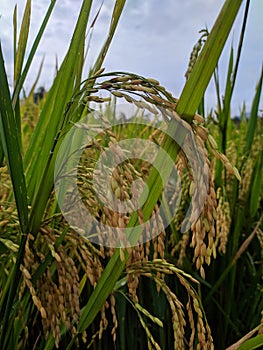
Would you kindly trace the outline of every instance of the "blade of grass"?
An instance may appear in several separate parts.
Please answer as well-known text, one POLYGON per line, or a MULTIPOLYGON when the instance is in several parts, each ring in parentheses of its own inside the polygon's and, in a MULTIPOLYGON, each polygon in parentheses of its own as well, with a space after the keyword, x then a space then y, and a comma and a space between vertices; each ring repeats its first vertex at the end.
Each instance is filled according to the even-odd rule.
POLYGON ((235 64, 233 71, 232 82, 232 86, 231 97, 233 92, 236 80, 237 74, 241 56, 241 53, 243 45, 245 30, 247 26, 248 13, 250 4, 250 0, 246 0, 246 4, 244 14, 241 31, 239 41, 238 47, 237 56, 235 64))
POLYGON ((38 83, 39 79, 40 78, 43 67, 44 61, 44 57, 43 57, 40 63, 40 66, 39 66, 37 75, 35 81, 33 83, 28 95, 28 97, 32 97, 35 89, 38 83))
POLYGON ((14 78, 15 76, 15 67, 17 66, 16 62, 17 50, 17 4, 16 4, 14 9, 13 16, 13 48, 14 66, 14 78))
POLYGON ((223 112, 219 121, 220 126, 223 137, 221 148, 221 151, 225 153, 226 149, 227 129, 227 124, 230 117, 230 109, 232 93, 232 77, 233 71, 234 57, 234 53, 233 46, 231 46, 229 61, 225 88, 223 106, 223 112))
POLYGON ((2 143, 1 139, 1 135, 0 137, 0 166, 1 168, 4 164, 4 152, 2 143))
POLYGON ((253 142, 254 137, 257 124, 259 106, 263 80, 263 65, 262 65, 260 78, 256 88, 256 92, 252 103, 251 111, 249 121, 247 134, 246 138, 247 144, 247 151, 249 152, 250 149, 253 142))
POLYGON ((0 133, 4 151, 12 182, 18 213, 19 220, 22 232, 27 233, 28 223, 27 193, 25 181, 22 156, 18 141, 19 140, 17 126, 11 101, 6 72, 5 70, 1 44, 0 45, 0 83, 1 87, 0 102, 1 121, 0 126, 0 133))
POLYGON ((213 74, 215 87, 216 91, 217 105, 217 111, 218 115, 221 115, 222 112, 221 99, 220 85, 219 78, 219 69, 217 65, 213 74))
POLYGON ((100 69, 103 63, 107 53, 114 34, 116 30, 119 20, 121 14, 123 10, 126 0, 119 0, 115 2, 115 4, 111 18, 113 19, 111 21, 109 33, 104 45, 103 46, 92 69, 91 75, 92 75, 100 69))
MULTIPOLYGON (((226 150, 227 136, 227 131, 228 123, 230 116, 230 110, 232 91, 232 75, 233 69, 234 53, 232 45, 231 47, 226 82, 224 97, 223 104, 223 108, 221 112, 218 116, 219 125, 220 131, 218 141, 219 150, 225 154, 226 150)), ((225 177, 221 175, 226 172, 221 161, 216 160, 216 175, 215 182, 218 187, 222 187, 222 182, 225 177)))
MULTIPOLYGON (((235 59, 235 64, 233 67, 233 48, 231 48, 231 51, 229 63, 228 74, 226 82, 225 92, 224 99, 224 108, 225 112, 223 115, 222 127, 227 124, 227 121, 230 109, 230 105, 233 92, 236 80, 239 64, 241 56, 241 53, 243 45, 245 31, 247 23, 250 0, 246 0, 246 4, 243 19, 242 26, 240 34, 238 47, 236 61, 235 59)), ((223 146, 222 150, 224 153, 226 147, 223 142, 223 146)))
MULTIPOLYGON (((219 150, 224 153, 226 152, 226 146, 228 135, 228 126, 230 115, 230 108, 232 96, 236 80, 239 65, 243 43, 246 26, 247 22, 250 0, 247 0, 243 18, 242 26, 240 35, 238 48, 236 60, 234 66, 234 56, 233 47, 231 47, 230 57, 229 59, 228 70, 225 89, 223 104, 223 110, 221 107, 221 97, 219 91, 219 86, 218 75, 216 71, 214 75, 215 77, 215 82, 217 94, 218 106, 218 119, 221 131, 218 142, 219 150)), ((216 173, 215 182, 218 188, 222 186, 222 173, 226 171, 223 170, 223 166, 221 162, 217 161, 216 164, 216 173)))
POLYGON ((263 334, 260 334, 255 337, 251 339, 248 340, 239 347, 238 350, 249 350, 258 349, 263 346, 263 334))
POLYGON ((27 76, 29 69, 31 65, 37 49, 44 32, 51 14, 55 5, 56 1, 57 0, 51 0, 51 1, 39 30, 37 35, 35 39, 29 54, 23 70, 17 79, 16 83, 14 87, 14 91, 12 97, 13 106, 15 106, 19 98, 19 95, 23 86, 25 80, 27 76))
POLYGON ((227 38, 231 29, 242 2, 242 0, 226 0, 218 17, 194 66, 190 76, 184 87, 177 106, 177 112, 191 122, 192 117, 195 113, 207 87, 211 77, 214 71, 227 38))
MULTIPOLYGON (((14 60, 15 64, 14 69, 14 85, 15 85, 21 74, 22 69, 27 45, 30 25, 31 11, 31 0, 27 0, 23 16, 19 37, 18 44, 16 50, 16 41, 14 41, 14 46, 15 44, 14 51, 15 55, 14 60)), ((18 100, 14 107, 15 113, 15 118, 17 125, 18 134, 20 145, 20 147, 22 143, 21 136, 21 123, 20 108, 20 104, 18 100)), ((16 40, 16 31, 17 29, 15 24, 14 36, 14 40, 16 40)), ((16 18, 16 8, 14 14, 16 18)), ((17 20, 14 18, 14 22, 17 20)))
MULTIPOLYGON (((109 32, 106 40, 96 60, 96 61, 90 71, 89 76, 90 77, 95 75, 102 67, 102 65, 108 51, 110 44, 112 40, 122 13, 126 0, 116 0, 116 1, 111 18, 112 18, 110 25, 109 32)), ((74 103, 73 101, 71 108, 79 111, 75 113, 74 113, 72 122, 77 122, 81 117, 85 111, 84 103, 79 106, 77 99, 74 103)), ((100 7, 92 23, 90 28, 93 29, 94 26, 99 14, 101 10, 101 8, 100 7)), ((86 52, 85 56, 88 53, 86 52)))
POLYGON ((16 261, 15 265, 11 272, 12 278, 10 281, 10 290, 6 289, 6 295, 1 295, 1 297, 5 302, 0 305, 4 307, 0 311, 3 316, 2 322, 0 344, 2 344, 5 336, 12 304, 19 280, 19 276, 20 272, 19 268, 21 260, 23 256, 25 242, 28 231, 28 216, 27 191, 24 173, 22 156, 19 141, 19 134, 10 96, 7 77, 4 65, 4 61, 2 53, 2 48, 0 43, 0 83, 1 87, 0 102, 0 134, 7 164, 11 178, 18 216, 21 230, 23 234, 16 261))
POLYGON ((227 350, 249 350, 256 349, 263 345, 263 334, 260 334, 255 337, 251 339, 248 338, 250 338, 260 329, 261 325, 259 325, 243 337, 237 342, 226 349, 227 350))
POLYGON ((262 152, 261 152, 257 161, 252 186, 250 201, 250 213, 251 217, 255 217, 255 216, 260 205, 260 201, 263 182, 262 172, 263 166, 263 156, 262 152))
MULTIPOLYGON (((14 82, 16 83, 18 80, 21 74, 24 61, 29 31, 30 26, 31 8, 31 0, 27 0, 24 12, 21 26, 20 31, 17 49, 14 50, 16 54, 14 60, 15 60, 14 75, 14 82)), ((15 12, 16 14, 16 9, 15 12)), ((16 46, 16 41, 15 44, 16 46)))

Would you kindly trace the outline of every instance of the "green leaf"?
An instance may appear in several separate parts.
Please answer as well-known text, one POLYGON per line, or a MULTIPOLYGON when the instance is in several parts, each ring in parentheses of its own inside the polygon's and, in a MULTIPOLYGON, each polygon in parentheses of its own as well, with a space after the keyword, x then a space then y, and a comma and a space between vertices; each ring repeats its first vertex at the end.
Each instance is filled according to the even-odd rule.
POLYGON ((34 82, 33 83, 28 95, 29 98, 33 98, 32 97, 34 93, 34 91, 38 83, 39 79, 41 75, 42 70, 44 62, 44 57, 43 57, 40 63, 40 64, 37 75, 34 82))
MULTIPOLYGON (((26 78, 30 67, 34 58, 37 49, 41 39, 43 35, 47 24, 53 9, 56 2, 56 0, 51 0, 51 2, 43 20, 40 27, 28 56, 26 63, 24 68, 19 76, 16 77, 17 79, 16 83, 14 87, 14 91, 12 97, 13 106, 15 106, 17 102, 19 99, 19 95, 23 86, 24 82, 26 78)), ((15 32, 16 30, 16 25, 15 27, 15 32)), ((14 51, 16 50, 14 47, 14 51)))
POLYGON ((257 349, 263 346, 263 334, 260 334, 255 337, 250 339, 245 342, 239 347, 238 346, 237 350, 250 350, 257 349))
POLYGON ((3 339, 7 340, 6 331, 8 327, 12 304, 19 282, 19 277, 20 273, 19 269, 24 250, 24 246, 28 231, 28 216, 27 191, 24 173, 22 156, 19 139, 19 133, 12 105, 4 63, 1 44, 0 45, 0 84, 1 88, 0 101, 0 135, 5 156, 11 178, 18 216, 21 230, 24 235, 22 237, 14 268, 9 271, 11 278, 9 281, 10 285, 9 289, 5 289, 1 296, 1 307, 0 312, 2 316, 1 319, 1 336, 0 343, 4 346, 3 339))
MULTIPOLYGON (((18 43, 17 50, 15 50, 16 54, 15 58, 14 77, 14 81, 16 82, 19 78, 20 77, 23 65, 26 49, 27 44, 30 25, 31 9, 31 0, 27 0, 26 6, 25 8, 21 26, 20 31, 18 43)), ((15 17, 16 15, 16 8, 15 10, 15 17)), ((15 35, 16 37, 16 32, 15 35)))
MULTIPOLYGON (((223 109, 219 115, 218 118, 220 129, 218 140, 218 145, 221 152, 225 153, 226 149, 227 138, 228 132, 228 124, 230 117, 230 108, 232 93, 232 80, 233 66, 234 54, 233 47, 231 47, 230 55, 229 59, 228 70, 226 81, 225 91, 223 103, 223 109)), ((216 173, 215 182, 220 188, 222 185, 222 180, 223 182, 222 176, 225 172, 222 162, 218 160, 216 162, 216 173)))
MULTIPOLYGON (((21 73, 23 65, 27 44, 30 24, 31 10, 31 0, 27 0, 26 6, 25 8, 21 26, 20 31, 17 49, 16 48, 16 42, 14 42, 14 51, 15 55, 14 60, 15 64, 14 69, 14 86, 16 85, 16 81, 19 80, 21 73)), ((22 143, 21 136, 21 123, 20 108, 20 104, 18 100, 14 108, 15 114, 15 118, 17 125, 18 134, 20 145, 20 147, 22 143)), ((14 40, 16 40, 16 29, 17 31, 16 24, 14 26, 14 40)), ((15 9, 13 22, 16 22, 16 9, 15 9)))
POLYGON ((214 71, 216 67, 223 48, 242 2, 242 0, 226 0, 216 21, 197 60, 189 77, 184 87, 177 106, 177 112, 188 120, 191 121, 199 105, 214 71))
POLYGON ((116 30, 119 19, 124 7, 126 0, 116 0, 115 4, 111 18, 111 22, 109 32, 106 40, 100 52, 92 69, 91 75, 95 74, 101 67, 104 60, 108 51, 110 44, 113 38, 113 36, 116 30))
POLYGON ((257 161, 253 178, 252 189, 251 187, 250 207, 250 214, 252 218, 255 216, 260 205, 260 199, 262 195, 262 190, 263 180, 262 182, 263 176, 262 172, 263 166, 263 157, 262 152, 261 152, 257 161))
POLYGON ((263 64, 262 66, 261 73, 259 81, 256 88, 256 92, 253 100, 249 121, 247 134, 246 138, 247 142, 247 151, 249 151, 253 142, 254 137, 257 124, 258 116, 258 110, 259 106, 263 80, 263 64))
MULTIPOLYGON (((223 134, 226 135, 227 133, 226 126, 227 128, 227 122, 230 116, 230 108, 232 92, 232 78, 233 68, 234 54, 233 47, 231 47, 230 56, 229 60, 227 76, 225 90, 224 96, 223 109, 222 118, 220 118, 219 122, 222 129, 223 134)), ((224 144, 223 149, 224 150, 225 149, 225 145, 224 144)))
POLYGON ((14 65, 14 77, 15 75, 16 60, 17 52, 17 4, 16 4, 14 9, 13 16, 13 48, 14 65))
POLYGON ((11 177, 18 214, 21 229, 23 233, 27 233, 28 223, 27 191, 25 181, 23 165, 21 150, 19 146, 19 134, 16 123, 11 101, 6 72, 5 70, 1 44, 0 45, 0 84, 1 88, 0 101, 0 111, 1 115, 0 124, 0 134, 7 163, 11 177))

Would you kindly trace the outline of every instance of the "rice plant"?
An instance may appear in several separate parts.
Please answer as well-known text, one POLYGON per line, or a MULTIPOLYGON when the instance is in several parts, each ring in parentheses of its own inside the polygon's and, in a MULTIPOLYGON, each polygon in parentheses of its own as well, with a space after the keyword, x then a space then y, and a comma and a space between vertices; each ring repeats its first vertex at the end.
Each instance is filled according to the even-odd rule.
POLYGON ((14 93, 9 91, 2 50, 0 46, 1 119, 0 128, 0 184, 1 190, 0 235, 0 344, 2 349, 69 349, 73 348, 102 349, 223 349, 236 342, 231 349, 253 346, 259 348, 262 344, 261 312, 262 308, 262 195, 262 122, 258 115, 262 81, 261 73, 249 120, 243 114, 238 128, 230 118, 230 105, 234 82, 230 77, 236 74, 240 52, 233 69, 233 50, 231 54, 224 101, 220 100, 220 87, 216 85, 218 96, 218 112, 205 118, 199 114, 206 88, 213 74, 217 85, 217 63, 242 1, 238 0, 226 1, 210 33, 204 32, 187 71, 187 81, 179 99, 172 96, 158 81, 128 72, 105 72, 102 66, 125 4, 125 0, 116 0, 107 37, 94 65, 86 77, 83 69, 86 43, 84 38, 88 27, 92 1, 83 1, 69 48, 51 87, 39 105, 33 103, 33 89, 25 99, 19 98, 22 87, 56 1, 51 2, 28 57, 25 57, 32 1, 27 0, 19 35, 17 35, 17 11, 14 9, 14 93), (117 200, 128 200, 132 208, 127 215, 101 206, 102 188, 108 164, 101 168, 96 167, 100 154, 106 154, 114 146, 114 158, 122 159, 112 174, 109 189, 117 200), (118 142, 133 138, 134 134, 145 142, 141 157, 125 158, 118 142), (136 114, 126 123, 119 123, 116 100, 136 107, 136 114), (139 208, 133 199, 134 183, 147 183, 147 199, 139 208), (115 227, 125 230, 124 245, 111 246, 115 227), (77 206, 80 202, 96 219, 96 226, 86 222, 77 206), (175 194, 180 186, 182 194, 180 207, 175 216, 169 211, 178 199, 175 194), (200 213, 191 225, 183 219, 191 202, 192 213, 200 213), (201 183, 204 199, 202 206, 194 188, 196 175, 201 183), (94 132, 95 137, 82 147, 82 136, 85 129, 94 132), (168 180, 175 164, 181 180, 176 175, 168 185, 167 193, 163 189, 163 183, 168 180), (69 179, 65 191, 59 196, 61 183, 65 178, 69 179), (101 227, 111 227, 107 236, 97 234, 101 227), (153 144, 163 149, 164 153, 153 154, 153 144), (94 189, 94 174, 100 176, 96 193, 94 189), (69 224, 67 213, 79 227, 69 224), (81 157, 74 167, 76 155, 81 150, 81 157), (163 216, 158 209, 160 202, 163 206, 163 216), (151 167, 151 156, 156 167, 151 167), (142 234, 145 240, 139 241, 142 234))

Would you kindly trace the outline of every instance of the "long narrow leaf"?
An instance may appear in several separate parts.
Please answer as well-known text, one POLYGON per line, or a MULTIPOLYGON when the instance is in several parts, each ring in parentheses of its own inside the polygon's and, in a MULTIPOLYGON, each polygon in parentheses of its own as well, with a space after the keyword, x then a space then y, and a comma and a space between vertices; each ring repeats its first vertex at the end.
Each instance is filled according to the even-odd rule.
POLYGON ((258 110, 259 106, 263 80, 263 66, 262 66, 260 78, 256 88, 256 92, 253 101, 251 109, 247 134, 246 141, 247 139, 247 151, 249 151, 253 142, 254 137, 258 118, 258 110))
MULTIPOLYGON (((230 116, 230 108, 232 92, 232 76, 233 68, 234 54, 233 47, 231 47, 229 60, 228 67, 228 71, 226 81, 224 97, 223 105, 223 109, 219 115, 219 121, 220 131, 218 139, 218 145, 221 152, 225 153, 226 149, 227 135, 228 123, 230 116)), ((222 179, 223 181, 222 174, 224 173, 223 166, 222 162, 217 160, 216 165, 216 175, 215 182, 218 186, 222 186, 222 179)))
POLYGON ((0 102, 0 111, 1 115, 0 124, 0 134, 7 163, 11 177, 17 208, 21 229, 23 233, 27 233, 28 221, 27 192, 26 188, 23 165, 21 150, 19 147, 18 138, 18 132, 11 101, 7 77, 4 65, 4 61, 2 53, 1 43, 0 45, 0 83, 1 87, 0 102))
POLYGON ((126 0, 119 0, 117 1, 116 1, 112 15, 111 19, 112 18, 110 26, 109 33, 104 45, 103 46, 92 69, 92 73, 90 74, 93 74, 100 69, 108 51, 111 42, 114 34, 116 30, 119 19, 124 7, 126 0))
POLYGON ((14 79, 15 83, 18 80, 21 74, 22 69, 26 50, 30 25, 31 9, 31 0, 27 0, 27 1, 22 21, 18 43, 15 60, 14 79))
POLYGON ((0 101, 0 134, 6 161, 9 169, 16 205, 21 230, 23 234, 16 260, 16 263, 10 273, 12 277, 10 280, 10 289, 6 290, 6 294, 1 296, 4 303, 0 303, 3 308, 1 308, 0 313, 3 314, 1 329, 1 333, 0 344, 5 348, 3 341, 3 339, 8 339, 8 337, 5 338, 10 316, 12 304, 17 288, 20 273, 19 268, 24 251, 24 246, 28 231, 28 216, 27 193, 23 165, 21 150, 19 142, 19 133, 18 131, 9 91, 7 77, 4 65, 4 61, 2 53, 1 43, 0 46, 0 84, 1 88, 0 101))
MULTIPOLYGON (((22 21, 17 48, 16 47, 16 41, 14 41, 14 51, 15 55, 14 60, 15 64, 14 69, 14 85, 16 85, 16 82, 21 74, 22 69, 26 50, 28 39, 30 25, 31 11, 31 0, 27 0, 22 21)), ((21 123, 20 108, 20 104, 18 100, 14 107, 15 114, 15 118, 17 125, 18 135, 18 139, 21 147, 22 142, 21 137, 21 123)), ((16 40, 16 33, 17 29, 15 24, 14 29, 14 40, 16 40)), ((14 19, 14 23, 16 20, 16 10, 15 8, 14 19)))
POLYGON ((263 334, 260 334, 255 337, 244 342, 241 346, 236 349, 238 350, 250 350, 262 348, 263 344, 263 334))
POLYGON ((262 195, 263 178, 262 174, 263 164, 263 156, 262 152, 261 152, 257 161, 254 174, 251 192, 250 203, 250 213, 251 217, 255 216, 260 205, 260 199, 262 195))
POLYGON ((55 5, 56 1, 57 0, 51 0, 51 2, 47 11, 44 18, 43 22, 42 22, 38 33, 35 39, 31 49, 23 70, 19 76, 15 86, 14 91, 12 97, 13 106, 15 106, 19 98, 19 95, 23 86, 25 80, 27 76, 29 69, 31 65, 37 49, 44 32, 49 19, 55 5))
POLYGON ((231 94, 232 94, 235 86, 236 79, 240 61, 242 48, 243 48, 243 44, 245 32, 247 26, 248 14, 249 12, 250 0, 246 0, 246 5, 245 7, 243 19, 242 26, 240 34, 238 47, 236 60, 235 65, 233 70, 232 83, 232 90, 231 94))
POLYGON ((207 87, 216 66, 237 14, 243 0, 226 0, 220 13, 195 64, 189 78, 184 87, 177 106, 177 112, 181 115, 190 120, 195 113, 207 87))
POLYGON ((13 48, 14 64, 14 78, 15 76, 15 67, 17 66, 16 64, 17 48, 17 6, 16 4, 14 9, 13 16, 13 48))
POLYGON ((44 57, 43 57, 40 63, 40 64, 37 75, 34 82, 33 83, 28 95, 28 97, 34 96, 33 95, 34 91, 37 85, 40 78, 43 67, 44 61, 44 57))

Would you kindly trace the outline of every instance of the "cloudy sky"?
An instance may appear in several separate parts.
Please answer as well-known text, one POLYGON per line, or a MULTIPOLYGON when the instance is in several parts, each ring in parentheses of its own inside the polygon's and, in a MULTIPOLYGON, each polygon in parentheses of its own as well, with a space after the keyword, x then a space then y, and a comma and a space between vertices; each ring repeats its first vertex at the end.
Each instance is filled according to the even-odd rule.
MULTIPOLYGON (((199 31, 206 27, 211 28, 224 2, 223 0, 127 0, 124 11, 104 65, 107 71, 114 71, 118 70, 134 72, 149 77, 155 78, 178 98, 185 82, 185 73, 192 48, 200 36, 199 31)), ((48 89, 54 76, 56 55, 60 64, 69 44, 82 2, 82 0, 58 0, 28 78, 24 89, 29 90, 36 76, 41 59, 45 56, 44 67, 39 85, 43 85, 48 89)), ((236 88, 233 98, 232 111, 234 115, 238 114, 244 100, 249 110, 255 91, 255 87, 259 77, 263 60, 263 0, 251 0, 248 23, 237 82, 236 88)), ((0 0, 0 36, 5 58, 8 75, 11 85, 13 72, 12 63, 13 42, 12 35, 12 18, 14 6, 18 3, 18 17, 20 22, 25 0, 0 0)), ((92 64, 106 36, 113 7, 115 0, 105 0, 93 33, 91 45, 86 65, 88 69, 92 64)), ((244 3, 222 56, 219 67, 222 95, 224 88, 230 45, 237 47, 244 8, 244 3)), ((29 44, 30 48, 50 0, 32 0, 32 18, 29 44)), ((212 82, 206 94, 206 109, 215 106, 214 86, 212 82)), ((94 0, 91 21, 101 4, 101 0, 94 0)), ((263 109, 263 99, 259 108, 263 109)))

